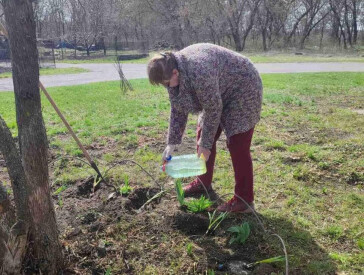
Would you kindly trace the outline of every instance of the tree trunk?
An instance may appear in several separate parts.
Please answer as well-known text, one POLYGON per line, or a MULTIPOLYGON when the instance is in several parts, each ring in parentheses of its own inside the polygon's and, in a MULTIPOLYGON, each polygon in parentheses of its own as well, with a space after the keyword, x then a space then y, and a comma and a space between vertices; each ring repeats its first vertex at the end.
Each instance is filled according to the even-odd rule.
POLYGON ((1 267, 0 274, 21 274, 22 265, 26 250, 26 245, 28 234, 28 229, 30 222, 30 212, 28 207, 29 197, 27 196, 28 190, 28 186, 26 180, 25 172, 21 163, 21 159, 10 131, 6 125, 4 120, 0 117, 0 140, 2 141, 0 144, 0 151, 3 155, 9 175, 11 181, 16 209, 16 219, 9 203, 6 200, 3 187, 1 196, 4 200, 1 204, 2 211, 0 211, 2 217, 0 227, 0 240, 1 246, 0 261, 1 267))
POLYGON ((116 35, 114 38, 115 53, 117 59, 118 53, 118 47, 117 42, 118 40, 116 35))
POLYGON ((241 47, 241 51, 243 51, 245 47, 246 41, 246 40, 252 29, 254 25, 254 22, 256 14, 258 10, 258 8, 260 4, 260 0, 256 0, 258 1, 255 1, 255 5, 253 9, 251 11, 249 24, 244 33, 242 39, 241 47))
POLYGON ((32 260, 43 274, 57 274, 61 269, 63 262, 62 251, 58 238, 58 234, 53 203, 50 196, 47 154, 48 144, 41 109, 41 102, 39 88, 39 72, 38 55, 36 43, 36 29, 32 4, 32 0, 3 0, 4 10, 9 36, 12 60, 13 82, 14 86, 20 153, 22 166, 24 170, 26 182, 25 194, 23 199, 26 204, 24 210, 30 213, 27 218, 29 229, 29 256, 34 257, 32 260))
POLYGON ((268 50, 266 38, 267 34, 267 32, 265 28, 263 28, 262 31, 262 36, 263 50, 266 51, 268 50))
POLYGON ((323 19, 322 24, 320 31, 320 38, 319 49, 322 50, 323 44, 324 31, 325 27, 325 19, 324 21, 323 19))
MULTIPOLYGON (((355 44, 357 43, 358 29, 357 24, 358 26, 357 21, 357 5, 356 0, 353 0, 353 9, 352 14, 353 12, 353 17, 352 21, 353 20, 352 24, 353 26, 353 44, 355 44)), ((360 3, 359 4, 360 6, 360 3)))
POLYGON ((300 23, 304 18, 308 16, 308 15, 311 11, 313 9, 313 5, 311 5, 307 8, 306 8, 305 12, 299 16, 299 17, 294 24, 292 29, 288 36, 286 36, 285 40, 285 44, 288 45, 293 37, 295 40, 296 31, 300 23))
POLYGON ((343 26, 340 25, 340 29, 341 35, 343 39, 344 47, 345 51, 347 48, 347 41, 345 33, 343 29, 343 26))
MULTIPOLYGON (((26 200, 28 199, 27 194, 28 190, 26 189, 27 187, 25 173, 22 165, 20 156, 13 139, 10 131, 0 115, 0 140, 2 141, 0 144, 0 151, 3 155, 8 172, 11 182, 14 198, 16 209, 16 215, 17 219, 28 222, 28 220, 30 213, 28 207, 27 208, 28 203, 26 200)), ((12 222, 15 223, 14 219, 12 222)))
POLYGON ((75 37, 74 39, 74 55, 75 59, 77 55, 77 41, 75 37))
POLYGON ((235 46, 235 50, 238 52, 241 52, 243 50, 242 43, 241 34, 240 36, 239 31, 235 31, 237 32, 233 32, 232 34, 235 46))
MULTIPOLYGON (((0 180, 0 267, 4 266, 3 265, 3 260, 7 253, 7 245, 9 238, 10 233, 10 229, 15 222, 15 215, 14 210, 12 206, 6 189, 2 184, 0 180)), ((0 274, 1 272, 1 267, 0 269, 0 274)))
POLYGON ((344 21, 347 31, 347 40, 350 46, 352 46, 353 45, 352 40, 352 34, 351 27, 349 23, 348 12, 349 12, 347 1, 345 0, 344 7, 344 21))
POLYGON ((107 54, 107 50, 105 44, 105 37, 102 37, 102 44, 104 55, 105 57, 107 54))

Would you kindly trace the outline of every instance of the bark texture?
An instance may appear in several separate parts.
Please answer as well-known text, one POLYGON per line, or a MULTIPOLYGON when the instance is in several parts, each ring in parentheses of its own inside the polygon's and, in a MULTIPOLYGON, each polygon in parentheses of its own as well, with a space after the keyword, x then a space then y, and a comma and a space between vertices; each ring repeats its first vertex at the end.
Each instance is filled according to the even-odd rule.
POLYGON ((32 263, 44 274, 57 274, 62 266, 62 251, 58 239, 58 234, 53 203, 50 195, 47 156, 48 144, 41 109, 41 102, 39 88, 39 74, 38 55, 36 41, 36 27, 33 9, 31 0, 4 0, 3 4, 11 50, 13 78, 15 97, 21 163, 24 170, 26 184, 24 201, 29 212, 26 222, 29 227, 29 255, 33 256, 32 263))

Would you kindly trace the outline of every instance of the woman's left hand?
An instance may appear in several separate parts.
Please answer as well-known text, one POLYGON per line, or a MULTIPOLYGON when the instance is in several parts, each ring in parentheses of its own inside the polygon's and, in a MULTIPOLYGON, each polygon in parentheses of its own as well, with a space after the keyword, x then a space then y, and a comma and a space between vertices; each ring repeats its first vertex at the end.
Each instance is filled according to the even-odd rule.
POLYGON ((199 146, 198 149, 198 155, 199 159, 202 153, 206 161, 207 162, 210 156, 211 152, 209 149, 199 146))

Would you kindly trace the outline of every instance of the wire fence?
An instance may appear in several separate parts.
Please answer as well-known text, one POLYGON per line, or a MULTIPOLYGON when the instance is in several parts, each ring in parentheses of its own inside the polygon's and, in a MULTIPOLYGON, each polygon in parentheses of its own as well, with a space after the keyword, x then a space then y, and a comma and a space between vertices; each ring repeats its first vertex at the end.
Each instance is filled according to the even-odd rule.
MULTIPOLYGON (((119 41, 116 36, 113 41, 102 41, 97 43, 87 44, 81 43, 78 41, 72 41, 61 39, 37 39, 38 54, 39 64, 40 68, 55 68, 57 61, 74 59, 81 60, 86 60, 102 58, 117 60, 128 60, 149 57, 149 45, 147 41, 119 41)), ((2 72, 11 71, 11 54, 8 40, 4 37, 0 36, 0 73, 2 72)))

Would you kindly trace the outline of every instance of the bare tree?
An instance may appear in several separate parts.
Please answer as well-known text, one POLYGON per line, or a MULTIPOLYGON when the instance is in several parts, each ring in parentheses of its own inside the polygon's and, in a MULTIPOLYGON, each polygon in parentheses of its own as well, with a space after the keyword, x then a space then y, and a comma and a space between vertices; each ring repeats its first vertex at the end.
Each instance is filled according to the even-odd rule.
POLYGON ((246 40, 249 34, 253 27, 255 19, 261 0, 251 1, 253 0, 233 0, 223 1, 215 0, 219 8, 224 14, 229 25, 229 31, 234 41, 236 51, 241 51, 244 49, 246 40))
POLYGON ((58 234, 53 204, 50 194, 47 155, 48 144, 42 115, 39 88, 39 75, 38 56, 36 44, 36 27, 31 0, 2 0, 9 37, 12 60, 12 67, 17 119, 20 154, 18 153, 9 131, 4 122, 0 119, 0 132, 2 142, 0 148, 7 165, 12 184, 16 208, 17 222, 7 240, 9 245, 4 258, 3 270, 4 274, 20 274, 19 270, 21 261, 26 249, 27 255, 31 262, 43 274, 57 274, 62 267, 63 261, 61 246, 58 240, 58 234), (15 260, 19 260, 14 267, 15 260))
POLYGON ((149 7, 155 14, 163 19, 161 22, 163 24, 169 29, 169 33, 171 36, 173 43, 176 47, 178 49, 184 48, 186 44, 183 40, 184 32, 183 23, 183 19, 180 13, 180 6, 183 1, 173 0, 156 0, 152 1, 150 0, 146 0, 149 7))
POLYGON ((347 37, 342 19, 342 15, 344 12, 344 6, 342 1, 332 0, 330 0, 330 7, 333 13, 334 21, 335 25, 336 23, 335 29, 337 29, 339 33, 340 34, 335 34, 337 37, 340 45, 341 39, 342 39, 344 45, 344 49, 347 49, 347 37))
MULTIPOLYGON (((354 46, 362 32, 360 27, 364 19, 364 9, 363 0, 215 0, 135 0, 131 1, 123 0, 39 0, 35 2, 38 36, 48 38, 67 39, 89 55, 93 44, 103 49, 106 55, 106 45, 113 45, 126 41, 127 47, 139 44, 146 45, 161 44, 155 42, 167 42, 162 44, 179 49, 191 44, 199 42, 209 42, 233 48, 240 52, 246 47, 247 41, 261 41, 263 50, 268 50, 274 47, 283 47, 296 46, 302 49, 308 43, 314 44, 318 40, 321 48, 326 38, 347 46, 354 46)), ((75 56, 77 51, 75 47, 75 56)))
POLYGON ((320 22, 326 18, 326 17, 330 12, 330 10, 327 1, 323 0, 306 0, 303 2, 307 11, 309 11, 306 15, 304 21, 303 29, 301 34, 301 38, 299 44, 300 49, 303 49, 305 41, 309 36, 311 32, 320 22))
POLYGON ((263 50, 266 51, 272 48, 273 43, 280 39, 281 36, 283 36, 283 31, 285 27, 286 23, 291 7, 295 0, 290 0, 289 2, 284 0, 274 1, 276 0, 264 0, 258 9, 257 20, 256 24, 261 34, 262 38, 263 50))
POLYGON ((286 40, 286 44, 290 44, 291 42, 292 37, 295 35, 301 21, 308 15, 313 7, 313 5, 305 5, 305 0, 301 1, 295 1, 293 7, 292 5, 293 9, 290 13, 290 18, 288 18, 288 26, 292 26, 290 31, 287 34, 285 40, 286 40))

